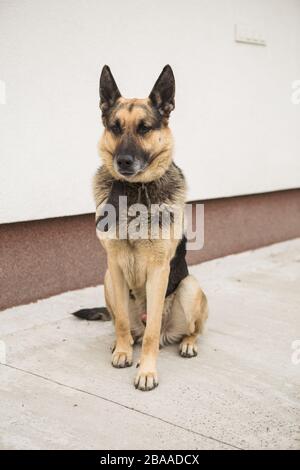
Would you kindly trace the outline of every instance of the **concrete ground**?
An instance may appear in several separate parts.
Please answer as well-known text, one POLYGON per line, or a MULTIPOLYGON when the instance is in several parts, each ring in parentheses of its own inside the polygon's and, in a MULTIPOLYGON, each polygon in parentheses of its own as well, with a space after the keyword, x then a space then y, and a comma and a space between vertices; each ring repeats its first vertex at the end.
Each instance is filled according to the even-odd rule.
MULTIPOLYGON (((70 292, 28 305, 12 308, 0 313, 0 420, 0 448, 7 449, 259 449, 300 449, 300 356, 295 349, 300 336, 300 239, 212 261, 191 268, 209 297, 210 313, 207 330, 199 342, 199 356, 192 359, 179 358, 177 345, 161 350, 159 360, 160 386, 152 392, 136 391, 133 386, 135 367, 119 370, 110 366, 110 347, 114 336, 111 322, 88 322, 79 320, 70 314, 74 309, 103 305, 103 288, 99 287, 70 292)), ((138 358, 139 348, 135 349, 135 363, 138 358)))

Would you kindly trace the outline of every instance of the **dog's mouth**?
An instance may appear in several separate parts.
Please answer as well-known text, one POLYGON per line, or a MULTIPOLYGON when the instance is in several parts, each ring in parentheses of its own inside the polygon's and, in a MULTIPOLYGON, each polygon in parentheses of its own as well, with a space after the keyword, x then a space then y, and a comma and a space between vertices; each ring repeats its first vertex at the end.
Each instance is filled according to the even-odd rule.
POLYGON ((119 174, 120 173, 123 176, 128 176, 126 177, 134 176, 138 173, 137 172, 131 171, 125 171, 117 170, 119 174))
POLYGON ((138 175, 139 174, 144 172, 147 166, 146 164, 142 162, 138 159, 133 159, 131 163, 129 164, 124 163, 124 162, 120 164, 120 163, 116 157, 114 160, 114 168, 116 172, 123 176, 127 178, 131 178, 138 175))

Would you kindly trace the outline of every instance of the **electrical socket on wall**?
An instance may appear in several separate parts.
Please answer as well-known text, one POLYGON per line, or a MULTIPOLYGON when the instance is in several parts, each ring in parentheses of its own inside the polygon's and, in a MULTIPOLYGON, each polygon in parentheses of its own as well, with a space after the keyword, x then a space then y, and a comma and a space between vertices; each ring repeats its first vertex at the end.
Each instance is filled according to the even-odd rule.
POLYGON ((264 32, 261 28, 259 29, 255 27, 249 25, 243 24, 236 24, 235 27, 235 41, 238 42, 251 44, 255 45, 266 46, 266 41, 264 32))

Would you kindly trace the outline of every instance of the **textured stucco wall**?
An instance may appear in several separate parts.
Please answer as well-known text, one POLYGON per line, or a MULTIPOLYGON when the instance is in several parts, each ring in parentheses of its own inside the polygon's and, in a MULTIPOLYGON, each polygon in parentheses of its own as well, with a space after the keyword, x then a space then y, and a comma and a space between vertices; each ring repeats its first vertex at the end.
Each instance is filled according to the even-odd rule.
POLYGON ((185 172, 189 186, 189 200, 216 198, 299 187, 300 163, 300 106, 291 102, 293 81, 300 79, 300 2, 296 0, 151 0, 50 0, 0 0, 0 80, 5 84, 6 98, 0 97, 0 223, 55 217, 94 212, 94 206, 91 194, 91 179, 98 165, 97 142, 102 129, 98 104, 98 82, 101 68, 106 62, 110 65, 124 96, 144 96, 148 94, 163 66, 168 62, 173 66, 177 81, 176 108, 171 119, 176 144, 175 159, 185 172), (234 42, 234 28, 237 23, 247 24, 265 35, 267 47, 234 42))

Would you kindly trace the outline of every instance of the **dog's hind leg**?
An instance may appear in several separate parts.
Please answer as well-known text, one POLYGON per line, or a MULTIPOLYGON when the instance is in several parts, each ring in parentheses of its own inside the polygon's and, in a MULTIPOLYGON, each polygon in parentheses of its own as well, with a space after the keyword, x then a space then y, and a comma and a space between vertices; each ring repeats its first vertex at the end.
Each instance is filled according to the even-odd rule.
POLYGON ((204 293, 200 287, 197 280, 191 275, 190 275, 183 279, 177 288, 172 309, 172 329, 166 334, 169 336, 180 334, 182 339, 179 348, 180 355, 183 357, 193 357, 197 355, 197 338, 203 331, 208 315, 207 299, 204 293), (185 324, 185 331, 183 331, 183 324, 185 324))

